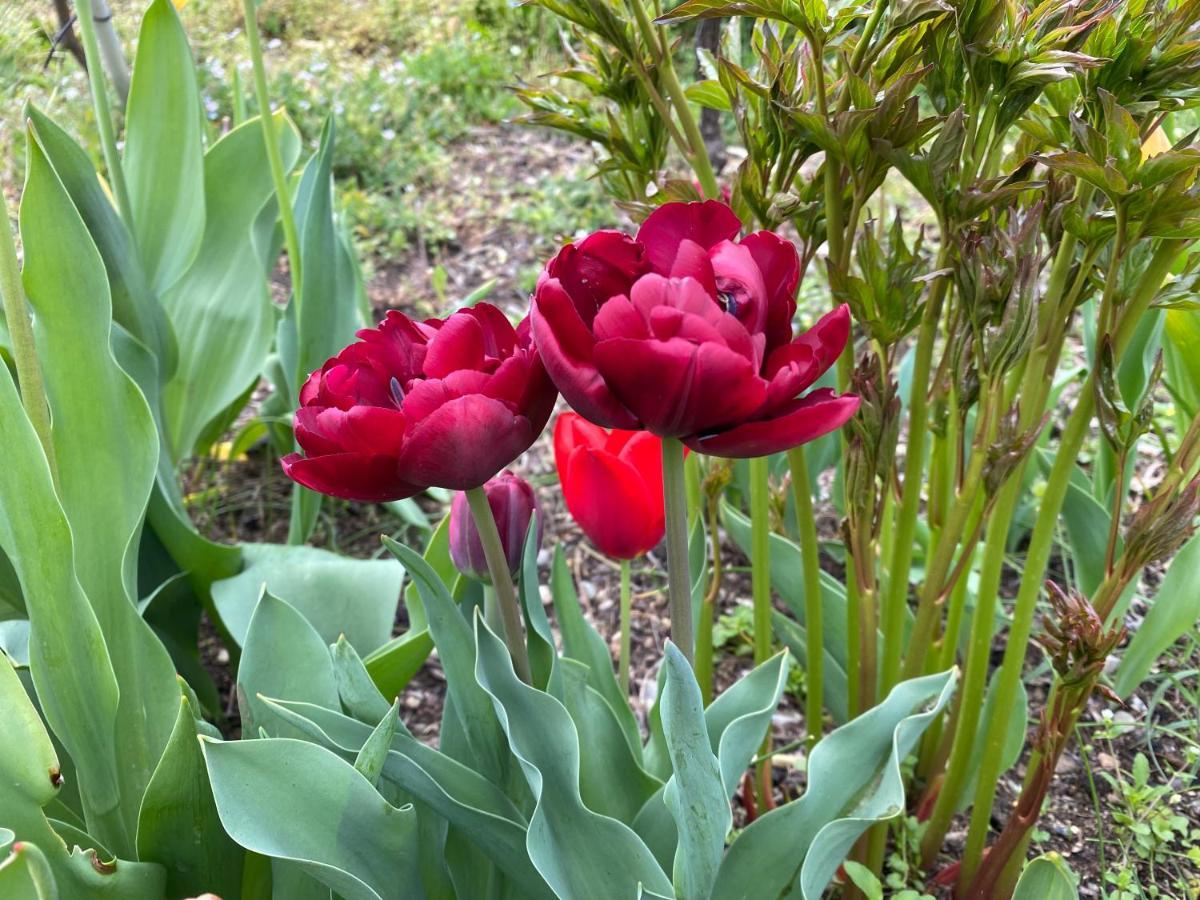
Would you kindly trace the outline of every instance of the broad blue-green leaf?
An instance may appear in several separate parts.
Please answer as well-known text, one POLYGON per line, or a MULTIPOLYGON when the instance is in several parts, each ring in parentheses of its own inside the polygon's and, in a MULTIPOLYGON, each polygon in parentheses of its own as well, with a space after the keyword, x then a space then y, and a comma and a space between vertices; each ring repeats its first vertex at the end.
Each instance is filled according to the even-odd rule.
MULTIPOLYGON (((787 682, 787 653, 780 653, 757 667, 716 698, 705 711, 705 721, 711 750, 718 759, 726 800, 730 800, 750 762, 761 745, 787 682)), ((649 799, 635 818, 633 827, 653 851, 660 864, 669 865, 674 856, 678 836, 674 821, 660 792, 649 799)), ((656 704, 654 715, 660 715, 660 704, 656 704)))
POLYGON ((471 629, 451 597, 445 585, 430 566, 411 549, 385 538, 384 543, 406 568, 420 592, 428 622, 446 676, 447 694, 453 714, 470 749, 477 770, 496 785, 507 784, 511 760, 490 696, 475 680, 476 648, 471 629))
POLYGON ((221 820, 229 835, 244 848, 278 859, 295 861, 303 870, 348 900, 402 900, 424 897, 417 865, 416 814, 411 805, 399 809, 390 805, 354 767, 324 748, 300 740, 274 739, 221 742, 205 739, 201 742, 221 820))
POLYGON ((607 644, 583 614, 573 580, 560 545, 555 548, 551 579, 551 591, 558 627, 561 635, 564 656, 582 662, 588 668, 587 683, 606 700, 617 720, 638 764, 642 761, 641 740, 636 720, 616 677, 607 644))
POLYGON ((1074 879, 1066 862, 1056 853, 1048 853, 1029 861, 1016 885, 1013 895, 1013 900, 1075 900, 1078 896, 1074 879))
POLYGON ((528 844, 531 861, 560 898, 571 900, 635 895, 639 884, 669 896, 672 892, 671 884, 649 850, 627 825, 587 810, 579 794, 579 738, 567 710, 553 697, 521 682, 515 675, 506 646, 476 617, 477 652, 476 678, 495 703, 495 708, 537 803, 529 825, 528 844))
POLYGON ((518 585, 519 599, 523 609, 526 628, 526 641, 534 685, 540 689, 546 689, 551 680, 557 658, 556 646, 546 613, 541 601, 537 562, 539 545, 535 510, 522 549, 522 559, 518 585))
POLYGON ((809 758, 809 788, 800 799, 771 811, 747 827, 732 845, 721 867, 713 897, 722 900, 734 898, 789 897, 817 900, 856 840, 872 824, 901 814, 905 806, 900 766, 926 728, 948 701, 955 683, 955 670, 902 682, 878 706, 831 733, 818 744, 809 758))
POLYGON ((248 626, 263 585, 273 594, 291 605, 310 623, 326 644, 334 643, 341 634, 361 653, 368 654, 386 642, 391 632, 400 595, 403 570, 394 560, 357 560, 312 547, 269 544, 243 544, 242 549, 246 565, 237 575, 212 584, 213 601, 226 627, 235 640, 244 645, 248 626))
POLYGON ((15 842, 15 834, 5 829, 0 829, 0 896, 33 900, 58 900, 60 892, 46 856, 36 844, 25 842, 15 842))
MULTIPOLYGON (((822 687, 823 703, 836 724, 844 724, 848 719, 848 677, 842 665, 830 652, 828 642, 823 642, 822 649, 823 668, 822 687)), ((807 629, 776 609, 771 609, 772 632, 797 660, 802 667, 806 664, 808 648, 807 629)))
POLYGON ((332 661, 325 642, 297 610, 268 591, 264 591, 251 620, 237 674, 238 697, 245 734, 255 734, 262 715, 260 695, 306 701, 333 708, 338 707, 338 695, 332 661))
POLYGON ((184 30, 171 0, 154 0, 142 20, 128 98, 123 162, 133 219, 130 225, 145 272, 152 287, 161 293, 183 274, 198 252, 205 226, 202 115, 193 61, 184 30))
POLYGON ((703 698, 691 668, 677 647, 667 641, 665 652, 666 675, 661 711, 664 733, 674 772, 665 789, 663 800, 675 820, 678 836, 673 875, 675 887, 681 896, 701 900, 710 896, 723 855, 725 839, 732 825, 732 813, 722 780, 721 768, 711 748, 705 720, 703 698))
POLYGON ((334 675, 342 707, 353 717, 363 722, 377 721, 383 718, 389 708, 387 700, 371 679, 363 662, 353 647, 342 635, 331 647, 331 653, 334 675))
MULTIPOLYGON (((84 836, 84 845, 71 852, 44 814, 44 808, 53 803, 61 791, 61 768, 51 740, 24 688, 9 662, 0 657, 0 748, 0 842, 15 840, 36 846, 43 861, 53 874, 53 880, 59 900, 90 900, 97 897, 110 897, 133 900, 159 900, 164 893, 165 871, 157 865, 120 860, 112 871, 106 874, 92 865, 97 843, 84 836)), ((0 896, 22 896, 4 892, 6 877, 21 883, 14 868, 8 876, 0 875, 0 896)), ((0 873, 6 870, 0 862, 0 873)))
POLYGON ((154 358, 155 377, 170 377, 177 362, 176 340, 165 312, 147 283, 127 227, 114 208, 109 194, 101 184, 89 156, 77 142, 47 116, 30 104, 24 110, 34 134, 84 222, 103 260, 108 275, 113 307, 113 319, 149 350, 154 358))
POLYGON ((398 700, 385 714, 363 744, 355 758, 354 766, 367 780, 372 786, 378 786, 380 774, 389 752, 393 737, 396 733, 399 720, 398 700))
MULTIPOLYGON (((35 314, 35 333, 53 419, 58 493, 74 539, 74 569, 98 621, 121 692, 115 729, 120 787, 120 828, 97 834, 119 855, 132 855, 138 803, 175 720, 177 697, 174 667, 166 651, 135 608, 137 543, 157 463, 158 441, 151 413, 140 390, 113 358, 110 342, 112 326, 107 280, 101 259, 78 214, 35 140, 28 144, 28 178, 20 215, 25 251, 24 285, 35 314)), ((80 759, 67 744, 76 763, 92 765, 80 759)))
POLYGON ((561 692, 554 692, 568 709, 580 738, 580 792, 585 805, 591 810, 631 824, 641 808, 663 785, 662 781, 642 770, 640 749, 632 750, 610 705, 588 682, 588 671, 585 665, 569 658, 559 660, 555 674, 560 678, 561 692))
MULTIPOLYGON (((382 777, 429 806, 465 835, 529 897, 550 897, 549 890, 530 862, 526 848, 527 820, 500 788, 476 772, 444 754, 416 740, 401 727, 392 738, 392 749, 382 770, 382 777)), ((268 700, 265 704, 312 739, 347 758, 355 756, 369 735, 370 727, 333 711, 304 703, 268 700)))
POLYGON ((167 871, 167 893, 171 896, 188 897, 210 892, 223 897, 237 897, 241 890, 243 850, 231 841, 221 826, 197 736, 195 712, 183 696, 172 734, 142 800, 138 824, 137 845, 139 859, 157 862, 167 871))
MULTIPOLYGON (((198 256, 176 282, 161 296, 175 333, 182 336, 176 373, 163 389, 164 422, 174 459, 191 455, 204 428, 259 379, 274 338, 277 315, 268 290, 267 277, 275 262, 254 238, 253 229, 260 212, 272 201, 273 187, 258 117, 223 136, 204 156, 205 231, 198 256)), ((300 136, 284 113, 274 115, 284 169, 289 171, 299 157, 300 136)))
POLYGON ((1118 696, 1127 697, 1140 685, 1165 650, 1200 621, 1200 592, 1196 589, 1200 581, 1200 535, 1192 537, 1172 560, 1151 604, 1149 611, 1124 652, 1117 673, 1114 686, 1118 696))

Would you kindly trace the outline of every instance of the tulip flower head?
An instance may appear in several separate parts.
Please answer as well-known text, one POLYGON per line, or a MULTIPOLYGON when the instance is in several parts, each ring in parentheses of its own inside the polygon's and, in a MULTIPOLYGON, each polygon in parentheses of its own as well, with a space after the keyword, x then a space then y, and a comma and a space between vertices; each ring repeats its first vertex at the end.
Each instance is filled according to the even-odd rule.
POLYGON ((566 412, 557 417, 554 430, 554 452, 564 500, 570 513, 590 540, 605 554, 618 559, 634 559, 656 546, 663 538, 665 528, 661 439, 649 432, 614 429, 610 432, 589 422, 576 413, 566 412))
MULTIPOLYGON (((525 542, 533 515, 537 512, 537 543, 541 542, 544 529, 541 510, 531 486, 522 478, 506 470, 484 484, 484 490, 496 524, 510 572, 515 576, 520 567, 525 542)), ((490 582, 490 575, 481 539, 470 509, 466 494, 459 491, 451 503, 449 531, 449 548, 452 561, 459 571, 479 581, 490 582)))
POLYGON ((531 341, 527 319, 515 328, 497 307, 482 302, 445 318, 417 322, 393 310, 378 328, 360 330, 359 339, 311 375, 300 392, 301 407, 295 415, 295 434, 304 454, 293 453, 281 460, 286 474, 298 483, 324 494, 360 501, 385 501, 406 498, 432 486, 460 491, 481 486, 528 448, 546 425, 557 394, 531 341))
POLYGON ((562 249, 539 277, 531 315, 535 344, 552 379, 569 404, 591 422, 607 427, 648 430, 660 436, 678 438, 698 452, 727 457, 755 457, 795 447, 840 427, 855 413, 859 399, 827 389, 808 390, 835 362, 849 340, 849 309, 840 306, 797 337, 791 332, 800 265, 794 245, 770 231, 761 231, 737 240, 742 225, 728 205, 712 201, 663 204, 648 217, 635 238, 616 231, 600 231, 562 249))

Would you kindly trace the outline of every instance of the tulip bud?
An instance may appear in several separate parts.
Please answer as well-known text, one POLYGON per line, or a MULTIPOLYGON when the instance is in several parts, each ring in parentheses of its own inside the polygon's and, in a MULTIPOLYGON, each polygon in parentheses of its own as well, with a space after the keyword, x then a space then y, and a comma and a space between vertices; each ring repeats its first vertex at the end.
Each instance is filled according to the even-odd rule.
MULTIPOLYGON (((544 531, 541 510, 531 486, 523 479, 506 469, 483 486, 496 523, 504 553, 510 572, 516 575, 521 564, 522 554, 532 515, 537 511, 537 538, 539 545, 544 531)), ((450 555, 455 566, 462 574, 490 584, 490 574, 480 536, 470 510, 466 493, 460 492, 454 496, 451 507, 449 533, 450 555)))

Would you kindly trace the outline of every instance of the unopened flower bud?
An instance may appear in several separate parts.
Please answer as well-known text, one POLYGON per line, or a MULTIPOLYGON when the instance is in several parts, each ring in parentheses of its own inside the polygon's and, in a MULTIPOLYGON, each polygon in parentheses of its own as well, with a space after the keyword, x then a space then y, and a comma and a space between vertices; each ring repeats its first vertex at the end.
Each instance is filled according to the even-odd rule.
MULTIPOLYGON (((543 531, 541 510, 531 487, 524 479, 506 470, 485 484, 483 488, 496 523, 504 553, 510 572, 516 574, 521 564, 523 548, 534 512, 538 512, 537 539, 540 544, 543 531)), ((452 500, 449 531, 450 556, 456 568, 465 575, 487 583, 491 580, 482 542, 470 509, 466 493, 459 491, 452 500)))

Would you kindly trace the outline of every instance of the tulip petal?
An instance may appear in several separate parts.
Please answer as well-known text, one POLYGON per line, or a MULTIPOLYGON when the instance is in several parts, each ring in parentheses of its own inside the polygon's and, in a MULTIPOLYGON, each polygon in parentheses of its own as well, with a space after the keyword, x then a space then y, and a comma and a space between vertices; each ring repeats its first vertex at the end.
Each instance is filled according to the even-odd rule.
POLYGON ((457 490, 465 490, 480 486, 515 459, 531 445, 537 434, 525 416, 515 414, 501 401, 475 394, 449 400, 430 412, 422 419, 411 424, 399 458, 399 470, 403 477, 415 483, 457 490))
POLYGON ((696 344, 678 337, 665 341, 618 338, 598 343, 595 349, 596 365, 615 395, 644 423, 647 429, 661 436, 682 436, 737 422, 759 409, 766 398, 766 383, 757 375, 752 361, 721 344, 713 343, 696 344))
POLYGON ((741 246, 748 249, 757 264, 767 291, 768 310, 765 328, 768 355, 774 349, 789 342, 792 336, 792 320, 796 310, 795 295, 799 281, 800 263, 796 247, 790 242, 771 231, 759 231, 747 236, 740 241, 741 246))
POLYGON ((399 477, 395 457, 378 454, 351 453, 331 454, 307 458, 298 453, 292 453, 282 458, 281 463, 287 476, 305 487, 323 494, 361 502, 384 502, 404 499, 420 492, 425 487, 410 483, 399 477))
POLYGON ((424 360, 424 375, 429 378, 444 378, 453 372, 461 370, 480 370, 485 362, 485 335, 483 327, 475 316, 464 314, 456 314, 446 319, 429 343, 424 360))
POLYGON ((783 451, 815 439, 839 428, 853 416, 859 406, 859 397, 852 395, 835 395, 828 388, 811 393, 794 401, 772 418, 748 422, 725 431, 709 435, 695 435, 685 439, 685 443, 695 451, 711 455, 732 458, 751 458, 783 451))
POLYGON ((701 202, 681 203, 667 203, 654 210, 641 226, 637 234, 637 241, 644 245, 647 260, 652 270, 662 275, 670 275, 681 244, 685 240, 693 241, 706 251, 722 241, 734 239, 741 230, 741 222, 728 206, 718 201, 710 200, 701 202))
POLYGON ((661 540, 664 532, 661 495, 657 515, 649 499, 645 481, 630 464, 606 453, 578 446, 568 458, 562 482, 563 497, 569 511, 589 539, 605 554, 620 559, 632 559, 652 548, 661 540))
MULTIPOLYGON (((607 431, 585 419, 577 413, 568 411, 560 414, 555 423, 553 438, 556 466, 561 471, 565 467, 566 461, 572 451, 579 446, 590 447, 594 449, 605 449, 611 438, 607 431)), ((641 432, 632 432, 616 429, 611 433, 615 435, 636 434, 641 432)))
POLYGON ((635 279, 646 271, 644 249, 628 235, 616 230, 601 230, 590 235, 577 244, 567 244, 548 265, 543 278, 557 280, 570 297, 582 321, 589 327, 598 309, 611 297, 627 293, 635 279))
POLYGON ((531 318, 535 346, 551 380, 571 407, 593 422, 611 427, 637 428, 637 419, 610 392, 593 361, 594 339, 581 319, 570 298, 557 281, 550 279, 539 284, 532 306, 531 318))
POLYGON ((401 447, 408 424, 405 415, 398 410, 379 407, 357 406, 345 411, 335 408, 303 407, 296 411, 294 426, 297 440, 308 454, 358 453, 395 456, 401 447))

